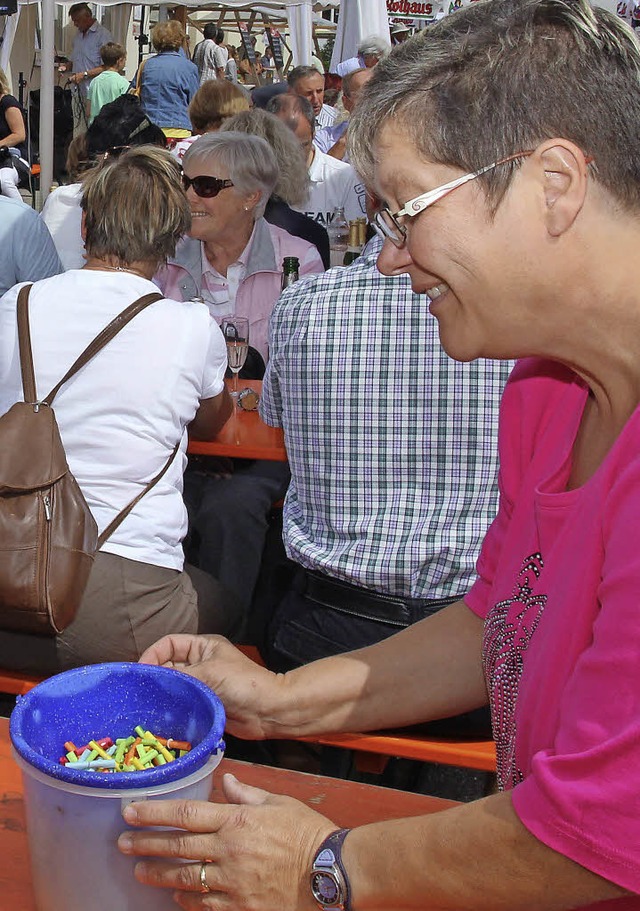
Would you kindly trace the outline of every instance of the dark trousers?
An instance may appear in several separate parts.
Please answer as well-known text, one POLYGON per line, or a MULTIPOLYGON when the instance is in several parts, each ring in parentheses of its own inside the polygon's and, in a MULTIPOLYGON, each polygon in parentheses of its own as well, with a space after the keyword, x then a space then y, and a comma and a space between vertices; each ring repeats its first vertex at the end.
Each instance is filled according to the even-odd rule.
POLYGON ((225 590, 231 593, 244 617, 248 614, 260 568, 273 503, 281 499, 286 492, 290 477, 288 465, 282 462, 233 460, 232 473, 227 477, 218 477, 206 470, 207 463, 191 463, 185 474, 184 497, 189 516, 189 537, 185 545, 185 553, 189 561, 215 578, 225 590))
MULTIPOLYGON (((374 644, 396 633, 401 629, 436 612, 456 599, 434 602, 404 601, 403 606, 398 606, 395 617, 393 604, 372 604, 369 613, 376 616, 364 616, 367 611, 366 603, 358 603, 359 594, 367 595, 367 591, 339 583, 335 593, 337 605, 327 604, 332 586, 323 586, 322 595, 324 603, 315 600, 317 593, 308 594, 307 573, 298 567, 289 589, 276 608, 269 630, 265 657, 270 668, 283 672, 321 658, 332 656, 374 644), (353 604, 360 615, 348 612, 353 604)), ((451 718, 420 725, 419 729, 434 735, 448 736, 491 737, 490 711, 486 707, 451 718)))

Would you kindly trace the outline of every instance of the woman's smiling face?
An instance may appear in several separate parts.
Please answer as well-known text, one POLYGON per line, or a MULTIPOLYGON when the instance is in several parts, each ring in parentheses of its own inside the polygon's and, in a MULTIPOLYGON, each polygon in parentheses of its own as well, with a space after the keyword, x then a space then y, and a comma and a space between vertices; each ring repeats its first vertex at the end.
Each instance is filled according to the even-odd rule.
MULTIPOLYGON (((253 225, 255 201, 251 201, 246 195, 239 193, 235 186, 224 188, 214 197, 204 198, 197 195, 191 185, 186 193, 191 208, 192 222, 190 236, 209 244, 243 238, 253 225)), ((187 177, 208 176, 224 179, 230 179, 229 170, 212 157, 209 161, 198 160, 196 163, 184 165, 184 172, 187 177)))
MULTIPOLYGON (((385 275, 409 274, 414 291, 428 294, 432 301, 430 309, 438 320, 441 342, 451 356, 464 361, 482 357, 515 357, 522 340, 510 331, 521 331, 524 315, 519 306, 528 291, 535 292, 537 282, 528 283, 528 267, 534 264, 528 241, 533 240, 525 208, 532 203, 532 197, 508 191, 493 217, 481 186, 475 179, 451 192, 417 215, 400 219, 407 231, 406 242, 400 249, 387 239, 378 260, 378 268, 385 275)), ((381 131, 377 151, 375 191, 394 214, 410 200, 461 176, 464 172, 451 166, 433 163, 421 156, 405 132, 388 124, 381 131)))

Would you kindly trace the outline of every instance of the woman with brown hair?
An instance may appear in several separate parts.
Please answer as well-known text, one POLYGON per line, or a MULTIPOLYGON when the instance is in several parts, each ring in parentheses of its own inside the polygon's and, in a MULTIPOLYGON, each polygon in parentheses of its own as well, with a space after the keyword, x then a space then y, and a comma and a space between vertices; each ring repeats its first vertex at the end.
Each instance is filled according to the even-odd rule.
POLYGON ((180 162, 192 143, 201 135, 219 130, 225 120, 241 112, 248 111, 250 107, 250 102, 246 91, 226 80, 211 79, 204 82, 197 91, 189 106, 189 115, 192 127, 192 135, 177 143, 171 151, 180 162))
MULTIPOLYGON (((182 492, 188 430, 199 439, 212 439, 230 412, 224 381, 226 347, 221 333, 202 304, 159 298, 134 318, 56 397, 56 416, 70 467, 101 532, 168 465, 164 474, 141 498, 98 550, 78 613, 72 623, 47 646, 34 645, 34 636, 0 635, 2 665, 45 672, 100 661, 133 660, 163 632, 227 629, 232 616, 226 614, 215 581, 199 570, 186 572, 182 543, 188 525, 182 492)), ((35 283, 30 288, 29 312, 37 390, 42 394, 54 386, 74 359, 101 330, 135 301, 158 290, 151 280, 159 265, 174 255, 176 244, 191 224, 190 206, 181 185, 179 165, 164 149, 148 146, 126 150, 119 158, 108 158, 83 179, 81 201, 86 252, 85 266, 35 283), (131 205, 131 200, 144 200, 146 205, 131 205)), ((0 298, 0 413, 22 397, 17 340, 16 305, 20 284, 0 298)))

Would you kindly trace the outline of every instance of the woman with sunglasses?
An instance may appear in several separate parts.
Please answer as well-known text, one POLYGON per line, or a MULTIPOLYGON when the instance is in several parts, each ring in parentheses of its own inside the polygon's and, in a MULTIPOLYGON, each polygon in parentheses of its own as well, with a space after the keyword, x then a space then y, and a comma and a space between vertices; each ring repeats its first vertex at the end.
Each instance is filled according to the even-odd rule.
POLYGON ((281 292, 282 263, 285 256, 295 256, 299 259, 301 276, 325 271, 315 245, 266 222, 264 212, 278 180, 278 169, 274 154, 266 141, 256 136, 231 131, 206 134, 190 147, 183 159, 183 182, 190 206, 192 221, 189 235, 180 242, 173 257, 155 278, 166 296, 185 300, 202 298, 217 321, 230 314, 248 317, 250 326, 250 341, 266 361, 268 355, 267 334, 270 313, 281 292))
MULTIPOLYGON (((76 618, 56 639, 0 634, 0 661, 4 666, 44 673, 87 663, 136 660, 146 645, 154 641, 160 631, 233 630, 234 618, 222 601, 215 581, 199 570, 185 571, 182 544, 188 522, 182 496, 187 430, 199 438, 212 439, 231 411, 223 382, 227 351, 221 332, 203 305, 157 299, 141 312, 56 395, 55 410, 68 462, 101 531, 140 493, 144 494, 97 552, 87 587, 76 618), (150 490, 144 488, 165 469, 150 490)), ((159 290, 150 280, 190 224, 190 212, 181 186, 179 166, 166 150, 150 147, 128 150, 105 167, 93 169, 83 182, 81 203, 86 250, 86 265, 31 285, 29 309, 37 392, 44 396, 97 334, 136 300, 159 290), (131 205, 131 200, 145 200, 146 206, 131 205)), ((17 285, 0 299, 0 412, 22 398, 16 319, 17 285)))
MULTIPOLYGON (((232 131, 206 134, 190 147, 183 159, 183 181, 191 211, 191 229, 155 280, 167 296, 186 300, 196 297, 204 300, 216 321, 230 314, 249 318, 249 343, 266 362, 268 355, 268 325, 271 312, 281 292, 283 259, 288 256, 298 257, 301 276, 325 271, 316 246, 266 221, 263 214, 278 180, 278 169, 273 151, 263 138, 232 131)), ((258 575, 271 505, 285 494, 289 478, 287 465, 260 461, 247 463, 233 462, 233 475, 222 480, 209 474, 210 466, 195 466, 187 472, 185 487, 195 549, 191 551, 191 558, 235 595, 242 612, 248 612, 258 575)))

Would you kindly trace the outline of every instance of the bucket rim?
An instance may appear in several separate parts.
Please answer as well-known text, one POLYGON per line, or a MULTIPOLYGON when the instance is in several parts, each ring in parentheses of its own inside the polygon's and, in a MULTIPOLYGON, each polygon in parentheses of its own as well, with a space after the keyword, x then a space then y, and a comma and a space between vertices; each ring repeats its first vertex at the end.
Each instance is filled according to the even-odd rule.
MULTIPOLYGON (((202 766, 187 776, 146 787, 121 788, 91 787, 72 782, 54 778, 29 763, 12 746, 12 754, 14 760, 24 774, 49 787, 55 788, 80 797, 94 797, 102 799, 126 799, 127 803, 138 800, 148 799, 165 795, 169 798, 175 790, 189 787, 193 784, 212 774, 220 763, 224 755, 221 749, 210 755, 202 766)), ((104 776, 110 778, 114 776, 104 776)))
POLYGON ((70 669, 47 678, 23 696, 18 696, 10 718, 10 737, 14 749, 27 765, 38 770, 49 778, 95 790, 136 790, 159 786, 185 778, 205 765, 211 755, 225 749, 223 738, 225 722, 224 707, 215 693, 203 682, 177 669, 131 662, 109 662, 70 669), (24 735, 25 724, 36 700, 49 691, 55 691, 63 678, 67 681, 77 677, 87 678, 93 675, 124 674, 145 678, 151 674, 174 678, 177 674, 194 692, 199 694, 211 709, 213 718, 211 728, 201 741, 184 757, 149 770, 111 774, 99 774, 89 771, 76 771, 69 765, 61 765, 58 760, 50 759, 32 747, 24 735))

